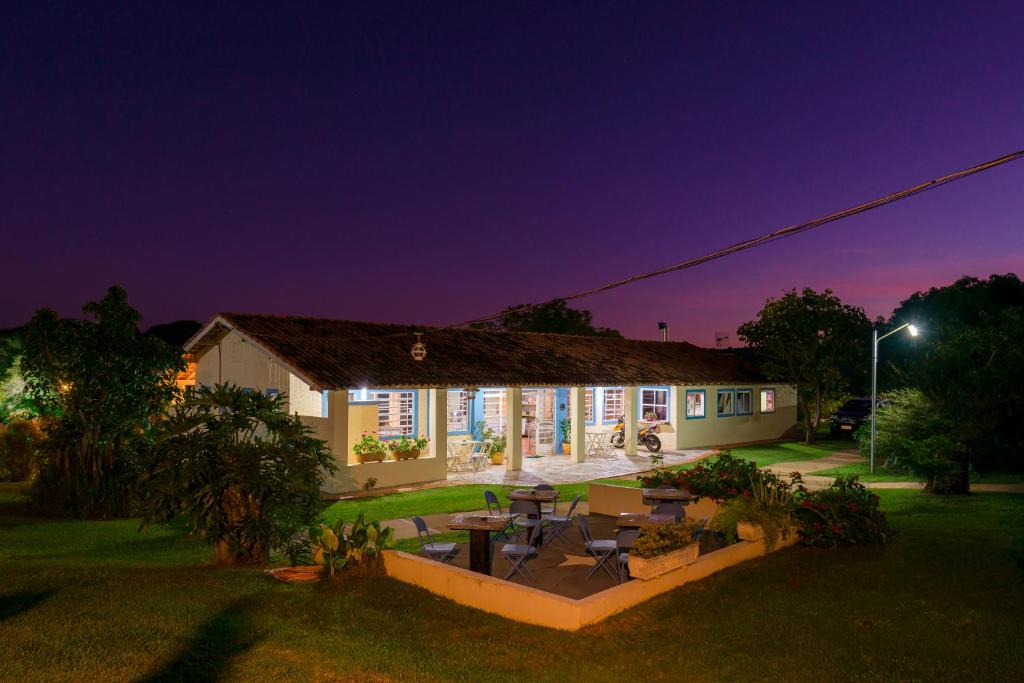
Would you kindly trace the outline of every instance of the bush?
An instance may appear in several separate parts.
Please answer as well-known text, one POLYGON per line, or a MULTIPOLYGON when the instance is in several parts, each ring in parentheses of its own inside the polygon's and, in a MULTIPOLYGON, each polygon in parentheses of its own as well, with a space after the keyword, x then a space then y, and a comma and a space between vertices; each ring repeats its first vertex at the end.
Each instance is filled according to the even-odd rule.
POLYGON ((828 488, 810 492, 802 488, 798 493, 798 502, 794 515, 797 521, 802 542, 808 545, 832 547, 841 544, 884 544, 893 538, 894 533, 879 505, 879 497, 871 492, 853 476, 840 476, 828 488))
POLYGON ((149 456, 148 471, 142 481, 144 524, 167 523, 180 516, 187 520, 193 531, 216 543, 218 564, 265 564, 272 549, 285 548, 298 531, 318 521, 325 471, 333 473, 337 468, 324 442, 313 437, 310 428, 284 410, 283 398, 247 391, 231 385, 220 385, 189 392, 166 422, 149 456))
POLYGON ((17 481, 24 481, 32 478, 36 470, 38 450, 45 437, 37 421, 31 420, 16 420, 0 428, 0 480, 17 481))
POLYGON ((780 538, 786 533, 792 522, 792 515, 796 507, 796 500, 792 488, 795 484, 799 491, 805 491, 799 473, 794 473, 792 483, 760 477, 752 481, 750 491, 734 498, 727 503, 713 519, 714 528, 722 533, 732 542, 737 541, 737 523, 744 522, 756 525, 764 530, 767 549, 771 550, 780 538))
POLYGON ((333 527, 323 524, 310 527, 308 534, 311 541, 324 555, 325 571, 329 578, 336 578, 337 571, 341 570, 358 575, 377 575, 383 572, 381 551, 392 546, 393 529, 389 527, 381 528, 379 521, 366 522, 361 512, 346 534, 344 521, 339 519, 333 527))
POLYGON ((631 555, 643 558, 650 558, 662 555, 687 546, 696 542, 694 537, 698 527, 692 520, 684 519, 681 523, 648 525, 642 527, 640 533, 630 551, 631 555))
POLYGON ((637 477, 644 487, 655 488, 668 485, 687 490, 697 499, 707 497, 719 503, 750 493, 755 483, 764 482, 771 486, 777 486, 784 483, 774 473, 760 470, 754 462, 733 456, 727 451, 703 461, 690 470, 674 470, 663 468, 656 468, 650 472, 637 477))

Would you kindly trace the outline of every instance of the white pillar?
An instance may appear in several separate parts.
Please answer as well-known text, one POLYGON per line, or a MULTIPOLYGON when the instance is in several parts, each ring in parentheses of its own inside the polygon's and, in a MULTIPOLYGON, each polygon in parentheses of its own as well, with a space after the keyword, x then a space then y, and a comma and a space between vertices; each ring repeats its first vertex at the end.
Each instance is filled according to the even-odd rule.
POLYGON ((523 457, 522 444, 522 389, 518 387, 507 387, 506 392, 506 414, 505 418, 506 454, 506 471, 512 471, 521 470, 523 457))
POLYGON ((624 450, 625 455, 637 455, 637 438, 638 430, 637 426, 638 404, 638 386, 625 386, 624 391, 624 437, 625 439, 624 450))
POLYGON ((431 456, 435 458, 436 479, 445 479, 447 475, 447 445, 448 441, 447 424, 447 388, 440 388, 427 390, 427 435, 430 440, 429 452, 431 456))
POLYGON ((335 480, 344 479, 342 475, 346 470, 349 464, 351 445, 349 437, 349 417, 348 388, 328 391, 328 413, 327 417, 329 428, 328 446, 334 456, 335 463, 339 471, 335 476, 335 480))
POLYGON ((569 414, 571 422, 571 431, 570 436, 572 461, 579 463, 584 461, 586 456, 585 425, 585 387, 570 387, 570 395, 569 414))
POLYGON ((686 408, 685 403, 686 386, 672 386, 670 389, 670 400, 671 410, 669 417, 674 433, 675 441, 674 448, 679 449, 683 448, 686 442, 684 432, 686 408))

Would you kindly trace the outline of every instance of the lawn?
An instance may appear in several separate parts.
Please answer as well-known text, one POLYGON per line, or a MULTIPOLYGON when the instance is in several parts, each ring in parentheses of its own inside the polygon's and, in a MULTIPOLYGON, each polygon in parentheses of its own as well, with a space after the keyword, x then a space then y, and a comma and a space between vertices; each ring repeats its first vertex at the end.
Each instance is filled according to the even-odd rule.
POLYGON ((912 491, 882 491, 883 503, 900 533, 897 542, 885 548, 787 549, 674 591, 577 634, 566 634, 515 623, 453 604, 412 587, 384 578, 331 586, 278 584, 257 570, 213 568, 202 564, 210 555, 209 547, 173 528, 138 533, 135 521, 73 521, 30 517, 4 493, 0 511, 0 680, 142 680, 565 681, 859 680, 1019 680, 1024 658, 1018 636, 1024 613, 1024 495, 981 494, 963 498, 932 497, 912 491))
MULTIPOLYGON (((902 471, 893 471, 878 465, 874 474, 870 473, 869 462, 865 462, 824 469, 808 473, 814 475, 834 477, 840 475, 857 475, 861 481, 866 483, 879 482, 912 482, 919 481, 919 478, 908 472, 902 471)), ((970 479, 972 483, 981 484, 1017 484, 1024 483, 1024 473, 1003 473, 997 472, 983 473, 972 471, 970 479)))

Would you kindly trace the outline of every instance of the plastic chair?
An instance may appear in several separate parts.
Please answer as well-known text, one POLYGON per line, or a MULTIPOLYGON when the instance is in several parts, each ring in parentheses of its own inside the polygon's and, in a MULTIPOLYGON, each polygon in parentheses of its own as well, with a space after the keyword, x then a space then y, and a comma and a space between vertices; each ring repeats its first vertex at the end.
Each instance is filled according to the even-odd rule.
POLYGON ((459 549, 456 543, 435 543, 425 522, 421 517, 413 516, 412 520, 416 529, 421 548, 421 552, 429 558, 444 563, 448 563, 458 555, 459 549))
POLYGON ((577 515, 578 527, 583 538, 585 549, 595 558, 596 562, 585 578, 589 579, 598 569, 603 569, 613 581, 618 580, 615 574, 608 564, 609 560, 616 554, 617 546, 616 540, 610 539, 593 539, 590 529, 588 515, 577 515))
POLYGON ((544 518, 549 524, 548 531, 549 535, 546 542, 550 543, 559 538, 564 544, 568 545, 568 542, 563 535, 564 531, 572 526, 573 514, 582 496, 577 495, 572 501, 568 512, 564 515, 555 515, 553 514, 545 515, 544 518))
POLYGON ((632 529, 620 531, 616 538, 616 546, 619 584, 623 582, 628 578, 628 569, 629 551, 640 534, 640 530, 632 529))

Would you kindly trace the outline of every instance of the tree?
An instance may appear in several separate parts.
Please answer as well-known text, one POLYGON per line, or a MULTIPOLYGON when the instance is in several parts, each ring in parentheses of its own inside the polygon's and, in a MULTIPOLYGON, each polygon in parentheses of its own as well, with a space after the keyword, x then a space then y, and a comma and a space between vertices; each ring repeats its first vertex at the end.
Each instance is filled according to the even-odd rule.
POLYGON ((557 299, 546 303, 526 308, 522 305, 506 308, 499 322, 478 324, 474 327, 485 329, 500 329, 506 331, 551 333, 586 336, 601 336, 622 337, 621 333, 611 328, 594 328, 591 311, 571 308, 564 300, 557 299))
POLYGON ((742 324, 738 330, 740 339, 752 348, 763 372, 770 380, 796 383, 803 409, 807 443, 813 443, 822 416, 824 400, 846 392, 849 382, 842 370, 868 361, 867 349, 871 326, 862 309, 845 304, 829 290, 819 293, 808 287, 799 293, 794 289, 778 299, 769 298, 755 320, 742 324))
POLYGON ((905 341, 892 347, 885 380, 888 385, 916 387, 937 418, 936 434, 943 436, 945 447, 932 454, 948 459, 955 474, 937 490, 953 493, 969 493, 969 477, 971 469, 1020 471, 1024 466, 1024 425, 1019 418, 1019 407, 1024 401, 1024 350, 1020 342, 1024 333, 1024 284, 1013 273, 982 279, 965 277, 948 286, 914 294, 897 307, 889 323, 891 327, 910 321, 923 328, 923 335, 913 347, 905 341))
POLYGON ((24 352, 23 329, 0 330, 0 425, 18 419, 29 419, 35 417, 38 413, 25 389, 25 383, 21 370, 21 363, 24 352))
POLYGON ((146 330, 145 336, 153 336, 162 340, 172 346, 180 348, 197 332, 203 327, 200 322, 192 320, 179 320, 170 323, 155 325, 146 330))
POLYGON ((227 385, 190 391, 161 426, 161 433, 149 456, 142 487, 145 495, 142 505, 144 524, 166 523, 180 516, 186 518, 193 531, 214 542, 218 564, 266 564, 270 550, 283 547, 296 532, 318 521, 325 472, 335 472, 333 456, 297 415, 288 416, 281 396, 269 396, 227 385))
POLYGON ((60 319, 53 310, 39 310, 25 329, 25 349, 22 366, 27 392, 41 413, 49 417, 40 453, 39 474, 30 492, 35 505, 48 511, 81 516, 122 516, 132 513, 139 470, 138 457, 153 431, 153 417, 162 413, 176 394, 175 373, 185 367, 180 352, 156 338, 142 336, 137 328, 139 313, 128 304, 126 293, 121 287, 111 287, 101 301, 87 304, 82 310, 90 320, 60 319))

